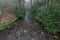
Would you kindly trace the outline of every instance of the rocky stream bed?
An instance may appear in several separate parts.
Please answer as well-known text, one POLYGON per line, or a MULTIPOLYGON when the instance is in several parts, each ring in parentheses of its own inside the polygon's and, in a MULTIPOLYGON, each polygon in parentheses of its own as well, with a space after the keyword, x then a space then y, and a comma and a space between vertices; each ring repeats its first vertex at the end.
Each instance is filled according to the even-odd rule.
POLYGON ((19 19, 17 20, 13 23, 8 26, 9 27, 4 30, 0 32, 0 40, 53 40, 52 37, 46 35, 49 35, 45 33, 40 29, 40 27, 37 22, 34 21, 29 24, 30 23, 26 23, 23 19, 19 19))

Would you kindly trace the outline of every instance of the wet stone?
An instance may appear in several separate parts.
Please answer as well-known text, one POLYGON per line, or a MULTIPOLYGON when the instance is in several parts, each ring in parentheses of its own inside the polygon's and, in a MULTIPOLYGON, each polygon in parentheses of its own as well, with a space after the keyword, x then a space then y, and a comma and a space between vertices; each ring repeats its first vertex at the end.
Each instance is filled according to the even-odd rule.
POLYGON ((16 34, 21 35, 21 32, 19 31, 17 31, 16 34))
POLYGON ((19 40, 21 40, 20 36, 18 39, 19 40))
POLYGON ((37 40, 33 38, 32 38, 31 40, 37 40))
POLYGON ((27 33, 27 30, 24 30, 24 33, 27 33))

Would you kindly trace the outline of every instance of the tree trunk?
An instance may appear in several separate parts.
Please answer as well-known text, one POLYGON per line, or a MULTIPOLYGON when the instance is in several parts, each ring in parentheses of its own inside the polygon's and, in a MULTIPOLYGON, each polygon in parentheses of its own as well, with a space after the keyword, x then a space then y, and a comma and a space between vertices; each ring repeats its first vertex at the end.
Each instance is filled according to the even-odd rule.
POLYGON ((3 12, 1 4, 1 0, 0 3, 0 25, 1 23, 1 17, 3 12))
POLYGON ((19 8, 23 8, 24 6, 24 0, 18 0, 19 8))
POLYGON ((46 4, 46 8, 47 7, 51 4, 51 0, 45 0, 46 4))
POLYGON ((31 1, 31 8, 32 6, 32 0, 31 1))

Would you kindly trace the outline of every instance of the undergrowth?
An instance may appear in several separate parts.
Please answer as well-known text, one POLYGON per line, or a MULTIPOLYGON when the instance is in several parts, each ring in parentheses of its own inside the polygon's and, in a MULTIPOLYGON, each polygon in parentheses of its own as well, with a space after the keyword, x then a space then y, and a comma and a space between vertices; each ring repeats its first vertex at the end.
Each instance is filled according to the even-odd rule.
POLYGON ((5 30, 3 29, 8 28, 6 27, 17 19, 18 18, 14 18, 9 21, 3 21, 0 25, 0 31, 5 30))

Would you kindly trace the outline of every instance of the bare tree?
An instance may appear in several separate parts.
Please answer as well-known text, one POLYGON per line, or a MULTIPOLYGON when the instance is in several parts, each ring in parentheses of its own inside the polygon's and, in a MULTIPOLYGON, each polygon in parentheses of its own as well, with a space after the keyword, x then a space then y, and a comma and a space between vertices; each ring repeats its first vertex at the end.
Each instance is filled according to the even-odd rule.
POLYGON ((47 7, 49 7, 47 6, 51 4, 51 0, 45 0, 46 6, 47 7))
POLYGON ((31 7, 32 5, 32 0, 31 1, 31 7))
POLYGON ((2 11, 1 0, 0 3, 0 25, 1 23, 1 18, 3 11, 2 11))
POLYGON ((24 7, 24 2, 26 1, 22 0, 18 0, 18 3, 20 8, 24 7))

